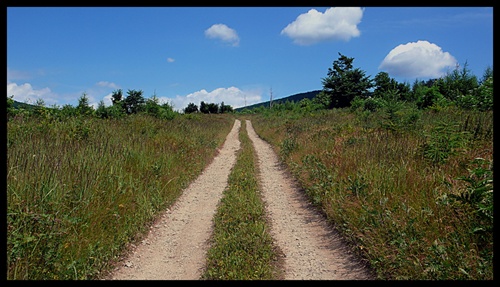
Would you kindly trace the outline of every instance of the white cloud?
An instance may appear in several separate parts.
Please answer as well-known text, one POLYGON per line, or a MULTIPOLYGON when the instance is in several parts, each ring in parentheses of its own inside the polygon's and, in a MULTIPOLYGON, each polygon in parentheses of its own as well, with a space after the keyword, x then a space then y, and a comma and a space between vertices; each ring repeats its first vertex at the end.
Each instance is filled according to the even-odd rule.
POLYGON ((95 84, 98 86, 103 87, 104 87, 115 88, 113 89, 120 88, 114 83, 105 81, 101 81, 95 84))
POLYGON ((257 91, 243 91, 235 87, 230 87, 228 88, 218 88, 210 92, 206 91, 205 89, 189 94, 186 96, 176 96, 171 102, 176 110, 181 111, 190 103, 194 103, 199 107, 202 100, 206 103, 214 103, 219 104, 223 101, 225 105, 229 105, 235 109, 246 105, 250 105, 255 104, 261 102, 261 94, 257 91))
POLYGON ((224 24, 214 24, 204 32, 206 37, 213 39, 219 39, 232 45, 233 46, 238 46, 239 44, 239 37, 236 31, 235 30, 230 28, 224 24))
MULTIPOLYGON (((105 106, 109 106, 113 104, 111 99, 112 93, 111 89, 115 90, 120 88, 120 86, 112 82, 104 81, 99 81, 95 86, 88 89, 84 92, 81 92, 77 98, 79 99, 85 92, 89 101, 89 105, 90 105, 97 109, 98 105, 101 100, 104 102, 105 106), (103 93, 105 96, 103 97, 103 93)), ((75 106, 79 104, 77 100, 75 106)))
POLYGON ((17 85, 17 83, 7 83, 7 96, 10 97, 13 95, 13 99, 19 102, 34 104, 40 99, 43 100, 46 106, 49 106, 57 103, 58 102, 54 99, 54 95, 48 87, 41 89, 34 89, 30 83, 25 83, 21 85, 17 85))
POLYGON ((167 57, 167 62, 171 63, 175 61, 175 59, 169 57, 168 59, 167 57))
POLYGON ((110 93, 103 98, 103 103, 104 101, 105 106, 111 106, 113 104, 112 101, 112 93, 110 93))
POLYGON ((427 41, 423 41, 419 40, 420 41, 399 45, 390 51, 378 68, 385 71, 392 76, 414 78, 438 78, 445 74, 448 67, 455 67, 457 61, 449 52, 443 52, 441 47, 427 41))
POLYGON ((323 14, 314 9, 309 10, 307 13, 299 15, 294 22, 287 25, 280 33, 292 38, 294 43, 301 45, 309 45, 328 40, 339 40, 348 41, 353 37, 357 37, 361 34, 357 27, 363 15, 363 9, 356 7, 333 7, 327 9, 323 14))
POLYGON ((104 81, 100 81, 88 90, 70 94, 62 95, 52 92, 50 88, 46 87, 42 89, 34 89, 30 83, 25 83, 21 85, 11 82, 7 83, 7 94, 9 97, 13 95, 13 99, 19 102, 34 104, 39 100, 42 100, 47 108, 54 105, 61 107, 66 104, 69 104, 76 107, 81 96, 85 93, 89 101, 89 105, 97 108, 99 102, 102 100, 106 106, 112 105, 110 87, 112 90, 120 87, 114 83, 104 81), (105 93, 105 97, 101 96, 105 93))

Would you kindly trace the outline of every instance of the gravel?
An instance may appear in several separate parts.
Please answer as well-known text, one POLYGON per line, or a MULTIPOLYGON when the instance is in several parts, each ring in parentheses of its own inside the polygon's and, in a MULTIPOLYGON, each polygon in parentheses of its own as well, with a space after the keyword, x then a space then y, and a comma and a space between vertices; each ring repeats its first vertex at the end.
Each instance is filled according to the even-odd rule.
MULTIPOLYGON (((218 203, 226 187, 229 174, 236 161, 236 152, 241 148, 238 136, 241 125, 240 120, 235 120, 234 124, 218 154, 202 173, 183 193, 171 208, 161 215, 160 219, 152 226, 149 235, 123 259, 118 266, 109 276, 109 280, 199 280, 204 269, 206 253, 213 226, 212 218, 215 214, 218 203)), ((258 158, 260 184, 273 239, 281 251, 284 261, 284 280, 368 280, 373 279, 369 272, 349 250, 327 220, 311 206, 294 180, 281 165, 270 145, 257 136, 250 121, 246 120, 247 130, 258 158)))

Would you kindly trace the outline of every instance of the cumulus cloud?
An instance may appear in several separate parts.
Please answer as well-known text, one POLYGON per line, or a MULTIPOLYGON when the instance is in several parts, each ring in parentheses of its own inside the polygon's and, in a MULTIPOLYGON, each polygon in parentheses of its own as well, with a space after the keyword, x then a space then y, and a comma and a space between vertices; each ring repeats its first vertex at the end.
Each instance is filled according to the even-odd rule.
POLYGON ((104 101, 105 106, 111 106, 113 104, 112 101, 112 93, 107 94, 103 99, 103 103, 104 101))
POLYGON ((49 107, 55 105, 61 107, 66 104, 69 104, 76 107, 78 104, 78 100, 85 93, 89 101, 89 105, 97 108, 100 101, 102 100, 107 107, 113 104, 111 99, 112 93, 109 89, 116 89, 120 87, 117 84, 105 81, 99 81, 93 86, 86 90, 75 93, 63 94, 54 93, 51 89, 47 87, 40 89, 36 89, 29 83, 19 84, 12 82, 7 82, 7 94, 9 97, 14 96, 13 99, 19 102, 31 104, 35 104, 39 100, 43 100, 45 106, 49 107))
POLYGON ((230 28, 224 24, 214 24, 204 32, 206 37, 213 39, 219 39, 234 46, 238 46, 239 44, 239 37, 237 33, 234 29, 230 28))
POLYGON ((169 57, 168 59, 167 57, 167 62, 171 63, 175 61, 175 59, 169 57))
POLYGON ((443 52, 441 47, 427 41, 423 41, 419 40, 420 41, 399 45, 390 51, 378 68, 385 71, 392 76, 406 77, 411 78, 438 78, 446 73, 447 68, 456 66, 457 61, 449 52, 443 52))
POLYGON ((294 43, 301 45, 311 45, 322 41, 337 40, 349 41, 353 37, 357 37, 361 34, 357 27, 360 22, 363 15, 363 9, 356 7, 333 7, 328 9, 323 13, 313 9, 309 10, 307 13, 299 15, 296 20, 286 26, 280 33, 292 38, 294 43))
POLYGON ((26 83, 19 85, 16 83, 7 83, 7 96, 9 97, 14 96, 13 99, 19 102, 34 104, 39 100, 43 100, 46 106, 49 106, 57 103, 56 99, 54 99, 54 95, 51 90, 47 87, 42 89, 34 89, 30 83, 26 83))
POLYGON ((261 102, 261 94, 257 91, 243 91, 235 87, 231 87, 227 88, 218 88, 210 92, 206 91, 205 89, 189 94, 185 96, 176 96, 172 101, 173 106, 176 110, 181 111, 190 103, 194 103, 199 107, 202 100, 206 103, 214 103, 219 104, 223 101, 225 105, 229 105, 236 108, 244 107, 246 102, 246 105, 250 105, 255 104, 261 102))

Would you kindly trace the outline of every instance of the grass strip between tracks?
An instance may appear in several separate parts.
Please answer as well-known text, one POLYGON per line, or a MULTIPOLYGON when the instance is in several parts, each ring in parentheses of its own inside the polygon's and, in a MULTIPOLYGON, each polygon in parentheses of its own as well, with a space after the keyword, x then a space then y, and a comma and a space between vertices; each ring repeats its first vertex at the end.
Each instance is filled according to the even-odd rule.
POLYGON ((266 221, 264 205, 261 199, 255 165, 256 161, 253 148, 247 134, 245 122, 243 120, 239 136, 241 143, 241 148, 238 152, 237 161, 229 177, 228 185, 214 217, 214 232, 211 241, 211 247, 208 251, 206 267, 201 279, 212 280, 261 280, 277 279, 279 275, 279 269, 277 263, 277 256, 273 247, 272 241, 266 221))

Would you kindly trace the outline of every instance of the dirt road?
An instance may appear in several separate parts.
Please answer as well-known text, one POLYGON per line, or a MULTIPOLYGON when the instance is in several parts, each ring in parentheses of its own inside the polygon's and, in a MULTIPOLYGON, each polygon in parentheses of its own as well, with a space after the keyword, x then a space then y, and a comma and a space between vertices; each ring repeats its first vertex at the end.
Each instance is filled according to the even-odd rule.
MULTIPOLYGON (((212 163, 206 168, 199 178, 188 187, 170 210, 166 212, 152 229, 149 235, 136 249, 113 273, 109 278, 115 280, 125 279, 140 280, 198 280, 202 273, 212 227, 212 219, 219 201, 227 184, 228 176, 236 161, 236 151, 241 147, 238 138, 241 122, 236 120, 233 127, 219 153, 212 163)), ((280 166, 277 156, 269 145, 257 136, 250 121, 246 120, 247 130, 256 152, 258 159, 263 197, 271 223, 271 234, 285 256, 285 279, 343 280, 372 279, 369 274, 348 251, 336 234, 321 215, 314 210, 292 180, 280 166)))
POLYGON ((216 208, 226 186, 229 173, 236 161, 236 152, 240 147, 238 136, 241 122, 236 120, 221 149, 213 161, 203 172, 183 193, 170 210, 163 214, 160 221, 152 227, 150 234, 137 248, 131 255, 112 275, 112 279, 117 280, 123 279, 130 280, 194 280, 199 278, 205 263, 205 255, 208 248, 208 240, 211 234, 212 224, 212 218, 215 214, 216 208))
POLYGON ((348 251, 334 230, 328 225, 323 216, 313 209, 292 179, 282 168, 276 155, 269 144, 258 137, 253 128, 251 122, 247 120, 246 123, 249 136, 253 143, 258 158, 263 195, 267 211, 271 220, 271 235, 285 255, 285 279, 300 280, 306 279, 323 280, 346 280, 371 279, 369 274, 348 251))

